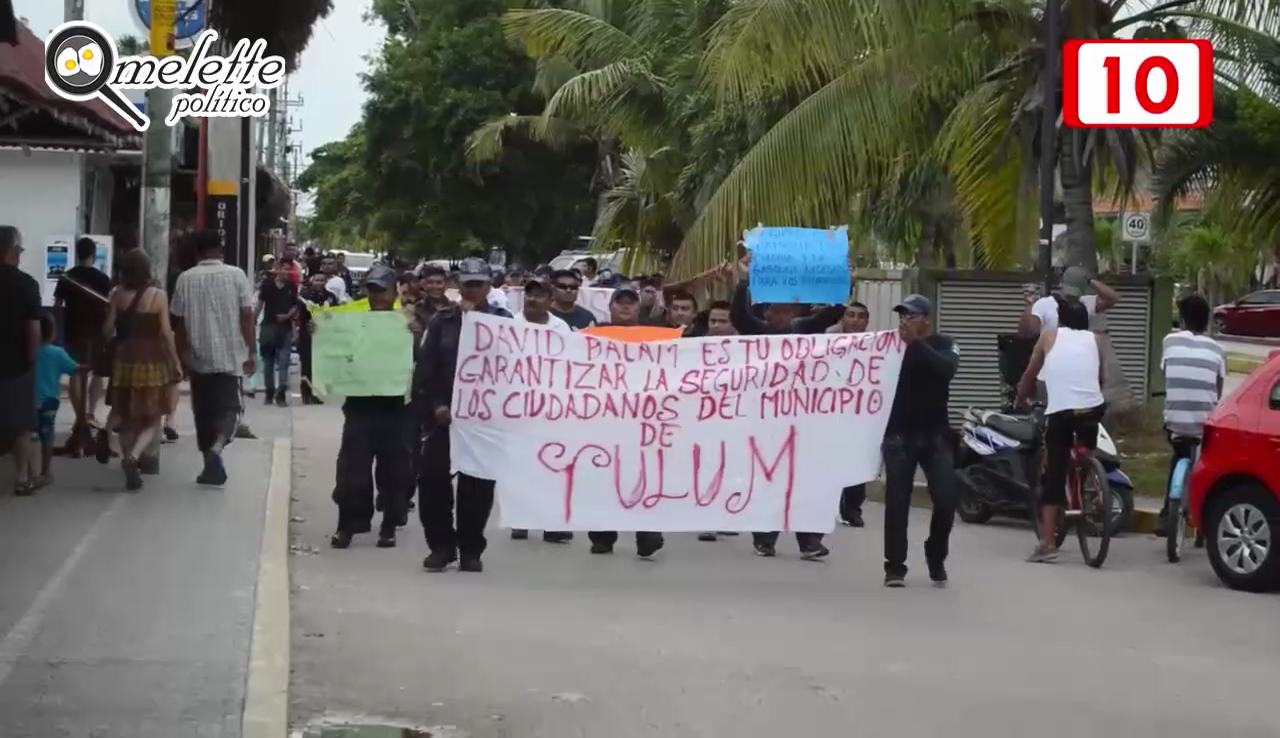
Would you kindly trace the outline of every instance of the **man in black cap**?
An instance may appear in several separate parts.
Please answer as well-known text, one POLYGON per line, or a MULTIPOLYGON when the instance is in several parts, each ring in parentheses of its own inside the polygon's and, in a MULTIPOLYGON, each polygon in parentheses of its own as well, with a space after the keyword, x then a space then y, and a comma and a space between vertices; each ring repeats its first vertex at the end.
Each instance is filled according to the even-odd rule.
POLYGON ((423 468, 419 483, 419 515, 431 553, 424 559, 423 568, 429 572, 442 572, 456 559, 461 571, 479 572, 483 570, 481 558, 487 544, 484 532, 494 501, 495 481, 479 479, 459 471, 457 477, 457 525, 454 521, 455 494, 452 479, 451 448, 448 428, 463 315, 469 310, 509 318, 512 314, 490 304, 487 298, 492 279, 490 267, 483 258, 470 257, 461 262, 458 277, 460 298, 457 303, 441 309, 432 319, 418 354, 413 385, 413 400, 425 438, 423 450, 423 468))
MULTIPOLYGON (((640 294, 630 283, 624 283, 615 289, 610 301, 610 322, 601 325, 606 326, 636 327, 640 325, 640 294)), ((661 532, 637 531, 635 535, 637 556, 642 559, 649 560, 664 546, 664 538, 661 532)), ((592 554, 611 554, 618 539, 618 533, 614 531, 592 531, 588 534, 592 545, 590 550, 592 554)))
MULTIPOLYGON (((412 450, 412 432, 413 416, 402 395, 389 396, 348 396, 343 405, 344 421, 333 498, 339 509, 338 526, 330 542, 333 548, 348 548, 354 535, 370 531, 375 510, 380 509, 383 513, 377 543, 378 548, 395 547, 396 528, 406 522, 408 502, 413 483, 412 450), (375 463, 377 495, 375 499, 375 463)), ((395 272, 388 267, 379 265, 370 269, 364 283, 370 311, 394 311, 397 281, 395 272)), ((404 326, 406 349, 412 351, 412 336, 407 321, 404 326)))
POLYGON ((900 320, 899 335, 906 344, 898 386, 888 420, 882 447, 885 475, 885 586, 897 588, 905 586, 908 523, 916 468, 923 467, 933 505, 929 537, 924 544, 930 579, 939 586, 948 581, 945 565, 956 504, 952 434, 948 415, 949 387, 959 364, 959 347, 950 337, 932 331, 930 300, 914 293, 904 298, 894 309, 900 320))

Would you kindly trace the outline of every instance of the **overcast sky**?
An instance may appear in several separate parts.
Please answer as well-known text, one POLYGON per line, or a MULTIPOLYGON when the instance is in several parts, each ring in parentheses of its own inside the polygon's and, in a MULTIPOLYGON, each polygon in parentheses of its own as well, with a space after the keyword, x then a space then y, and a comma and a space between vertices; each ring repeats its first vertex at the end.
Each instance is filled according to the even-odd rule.
MULTIPOLYGON (((385 34, 381 23, 366 23, 361 17, 371 4, 370 0, 334 0, 334 9, 329 16, 317 23, 309 46, 302 55, 298 72, 288 80, 290 98, 303 97, 305 104, 290 111, 295 117, 294 127, 303 128, 294 138, 300 140, 305 154, 323 143, 342 138, 359 118, 365 95, 358 75, 368 67, 363 57, 376 51, 385 34)), ((146 37, 130 10, 130 0, 86 0, 86 20, 96 23, 114 36, 129 35, 146 37)), ((59 0, 15 0, 15 14, 26 21, 35 34, 41 38, 63 21, 63 2, 59 0)))

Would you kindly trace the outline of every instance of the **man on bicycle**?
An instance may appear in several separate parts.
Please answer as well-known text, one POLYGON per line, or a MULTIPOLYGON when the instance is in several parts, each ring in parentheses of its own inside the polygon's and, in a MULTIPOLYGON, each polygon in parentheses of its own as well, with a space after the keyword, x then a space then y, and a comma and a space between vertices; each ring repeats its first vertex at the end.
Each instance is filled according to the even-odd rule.
POLYGON ((1059 554, 1055 537, 1060 509, 1066 505, 1066 489, 1069 465, 1073 448, 1078 445, 1093 451, 1096 447, 1099 425, 1105 410, 1101 354, 1097 335, 1089 331, 1089 311, 1080 301, 1069 300, 1059 303, 1056 327, 1044 330, 1040 336, 1028 366, 1019 383, 1017 401, 1021 404, 1035 395, 1037 378, 1044 383, 1047 400, 1044 438, 1045 468, 1041 484, 1040 541, 1027 561, 1035 563, 1055 562, 1059 554))
MULTIPOLYGON (((1163 415, 1164 426, 1173 451, 1170 463, 1170 481, 1179 459, 1191 457, 1201 437, 1205 421, 1220 400, 1227 372, 1226 352, 1220 344, 1207 335, 1211 311, 1208 302, 1200 294, 1190 294, 1178 302, 1178 309, 1183 330, 1167 335, 1164 339, 1161 365, 1166 379, 1166 393, 1163 415)), ((1164 503, 1157 522, 1156 535, 1166 535, 1169 504, 1167 483, 1164 503)))

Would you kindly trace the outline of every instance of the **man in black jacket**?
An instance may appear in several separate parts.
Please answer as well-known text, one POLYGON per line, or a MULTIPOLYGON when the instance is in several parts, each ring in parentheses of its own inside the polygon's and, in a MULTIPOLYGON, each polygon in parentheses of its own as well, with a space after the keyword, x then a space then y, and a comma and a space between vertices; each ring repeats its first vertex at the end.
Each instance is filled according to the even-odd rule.
POLYGON ((424 560, 424 570, 431 572, 442 572, 456 559, 461 571, 479 572, 483 570, 481 558, 487 544, 484 531, 494 503, 495 481, 475 478, 460 471, 457 476, 457 523, 454 527, 454 496, 449 429, 456 365, 464 313, 471 310, 511 318, 507 311, 492 306, 487 299, 492 277, 490 267, 483 259, 471 257, 461 261, 459 279, 460 302, 439 310, 432 319, 419 352, 413 384, 413 400, 425 438, 423 449, 423 468, 419 480, 419 514, 430 553, 424 560))
MULTIPOLYGON (((788 304, 770 304, 765 307, 763 320, 752 313, 748 277, 749 256, 738 264, 738 282, 733 294, 730 312, 731 323, 740 335, 778 335, 823 333, 842 318, 845 311, 844 305, 827 306, 805 317, 797 318, 798 306, 788 304)), ((802 557, 808 560, 817 560, 827 556, 830 552, 823 544, 823 533, 797 532, 796 539, 802 557)), ((754 548, 759 556, 766 557, 776 556, 776 545, 779 531, 753 533, 754 548)))
POLYGON ((923 467, 933 505, 929 536, 924 545, 930 578, 938 586, 948 581, 945 565, 957 499, 954 472, 953 439, 948 416, 949 389, 959 364, 959 349, 953 338, 933 332, 930 319, 931 303, 926 297, 913 294, 906 297, 894 309, 900 316, 900 337, 907 343, 894 402, 891 409, 882 446, 885 476, 885 586, 897 588, 905 585, 908 522, 916 468, 923 467))

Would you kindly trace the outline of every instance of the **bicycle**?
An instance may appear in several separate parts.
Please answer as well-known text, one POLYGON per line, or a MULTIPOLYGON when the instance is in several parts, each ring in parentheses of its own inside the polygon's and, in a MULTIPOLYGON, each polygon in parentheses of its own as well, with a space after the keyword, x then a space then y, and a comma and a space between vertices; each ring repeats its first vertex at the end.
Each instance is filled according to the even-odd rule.
MULTIPOLYGON (((1065 540, 1070 523, 1074 522, 1082 556, 1086 564, 1093 568, 1100 568, 1108 555, 1111 536, 1110 514, 1112 503, 1112 492, 1101 464, 1087 447, 1077 444, 1072 448, 1067 477, 1066 506, 1060 510, 1055 533, 1055 546, 1060 547, 1065 540), (1095 552, 1091 540, 1095 535, 1099 539, 1095 552)), ((1033 515, 1034 527, 1038 540, 1040 533, 1040 515, 1033 515)), ((1041 446, 1042 471, 1046 450, 1041 446)), ((1032 510, 1039 510, 1038 500, 1032 510)))
MULTIPOLYGON (((1180 458, 1175 465, 1169 479, 1166 537, 1166 550, 1167 560, 1171 563, 1178 563, 1181 558, 1181 552, 1186 539, 1186 529, 1191 526, 1187 496, 1190 473, 1199 455, 1200 439, 1192 437, 1170 434, 1171 443, 1187 444, 1190 448, 1190 455, 1180 458)), ((1200 548, 1203 544, 1203 532, 1195 530, 1195 545, 1200 548)))

